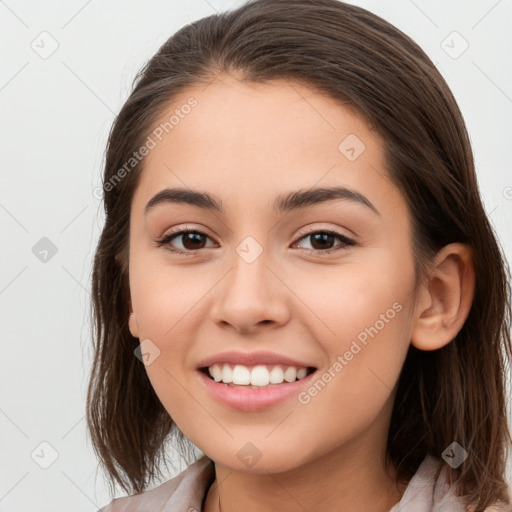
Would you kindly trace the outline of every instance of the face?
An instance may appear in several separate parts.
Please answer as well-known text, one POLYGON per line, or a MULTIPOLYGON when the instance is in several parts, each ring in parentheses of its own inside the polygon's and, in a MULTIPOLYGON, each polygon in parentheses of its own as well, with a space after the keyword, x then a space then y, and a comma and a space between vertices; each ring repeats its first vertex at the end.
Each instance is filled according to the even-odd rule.
POLYGON ((413 305, 414 274, 410 218, 403 194, 391 183, 384 164, 384 141, 354 112, 333 99, 305 87, 283 81, 247 84, 226 75, 209 85, 193 87, 180 95, 155 123, 156 128, 192 97, 198 104, 183 110, 178 123, 158 140, 144 160, 142 174, 131 205, 129 269, 132 314, 129 321, 131 333, 143 342, 148 376, 158 396, 177 426, 195 445, 217 463, 245 472, 280 471, 296 468, 329 454, 357 458, 363 444, 377 450, 384 447, 396 384, 410 342, 414 316, 413 305), (277 366, 293 381, 293 367, 315 369, 302 379, 267 387, 239 388, 214 381, 200 368, 217 356, 243 380, 249 374, 259 384, 278 374, 277 366), (188 203, 183 195, 160 192, 177 188, 209 195, 220 209, 188 203), (330 193, 313 193, 318 189, 338 190, 330 193), (304 201, 295 201, 304 192, 304 201))

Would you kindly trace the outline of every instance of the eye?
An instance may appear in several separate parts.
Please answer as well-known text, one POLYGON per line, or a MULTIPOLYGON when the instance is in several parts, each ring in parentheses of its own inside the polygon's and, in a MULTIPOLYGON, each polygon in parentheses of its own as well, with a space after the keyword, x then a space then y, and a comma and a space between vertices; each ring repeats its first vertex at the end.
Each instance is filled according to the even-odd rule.
MULTIPOLYGON (((204 244, 206 239, 211 238, 203 232, 196 230, 180 230, 164 236, 156 242, 158 247, 165 247, 170 251, 179 254, 188 255, 192 255, 206 248, 204 244), (181 242, 182 248, 173 247, 172 242, 175 239, 181 242)), ((311 244, 312 248, 300 248, 310 252, 331 253, 356 244, 356 242, 338 232, 329 230, 320 230, 318 231, 302 232, 301 240, 310 238, 312 242, 311 244), (333 248, 331 245, 336 238, 342 242, 338 246, 333 248)))
POLYGON ((327 230, 321 230, 317 231, 312 231, 302 236, 299 240, 311 238, 312 244, 311 242, 312 249, 306 248, 303 250, 325 253, 329 253, 337 251, 356 244, 356 241, 350 239, 342 234, 335 231, 327 230), (331 246, 335 238, 341 241, 338 248, 331 246))
POLYGON ((181 230, 167 235, 156 242, 159 247, 166 246, 167 249, 178 254, 191 255, 205 248, 203 238, 210 238, 205 233, 195 230, 181 230), (183 248, 176 248, 171 245, 171 241, 175 239, 176 237, 182 244, 183 248))

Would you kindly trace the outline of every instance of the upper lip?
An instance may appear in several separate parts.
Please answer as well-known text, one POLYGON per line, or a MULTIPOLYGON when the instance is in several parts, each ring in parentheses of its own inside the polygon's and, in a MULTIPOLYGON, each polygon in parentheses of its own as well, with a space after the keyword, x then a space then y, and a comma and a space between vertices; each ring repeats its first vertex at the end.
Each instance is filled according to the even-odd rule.
POLYGON ((305 368, 314 367, 310 364, 301 361, 295 360, 287 356, 267 351, 262 351, 246 353, 237 351, 226 351, 205 358, 198 363, 198 368, 202 368, 211 366, 214 364, 226 363, 236 365, 252 366, 260 364, 270 364, 287 366, 291 366, 299 368, 305 368))

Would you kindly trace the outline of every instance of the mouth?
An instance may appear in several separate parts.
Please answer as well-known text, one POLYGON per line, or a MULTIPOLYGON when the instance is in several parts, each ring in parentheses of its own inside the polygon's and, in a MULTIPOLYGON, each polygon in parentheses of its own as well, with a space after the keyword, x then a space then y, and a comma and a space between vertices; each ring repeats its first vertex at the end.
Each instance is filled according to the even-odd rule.
POLYGON ((317 370, 315 367, 299 367, 275 364, 263 364, 247 366, 243 365, 226 363, 217 363, 212 365, 199 368, 197 369, 211 380, 227 387, 242 388, 246 389, 257 388, 268 388, 281 386, 301 380, 309 376, 317 370))

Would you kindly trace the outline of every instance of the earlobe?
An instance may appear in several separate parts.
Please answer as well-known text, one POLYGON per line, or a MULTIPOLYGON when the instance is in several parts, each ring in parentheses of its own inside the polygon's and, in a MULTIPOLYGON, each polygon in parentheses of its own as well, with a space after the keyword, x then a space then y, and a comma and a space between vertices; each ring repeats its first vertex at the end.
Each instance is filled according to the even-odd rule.
POLYGON ((138 328, 136 318, 136 316, 133 310, 131 303, 130 302, 129 309, 129 311, 130 309, 128 321, 130 333, 131 333, 133 337, 138 338, 138 328))
POLYGON ((473 254, 471 249, 467 244, 453 243, 444 247, 437 253, 434 266, 428 280, 428 284, 421 290, 421 296, 418 302, 417 315, 411 338, 412 345, 419 349, 428 351, 438 349, 446 345, 454 339, 464 324, 470 311, 474 296, 475 280, 473 254))

